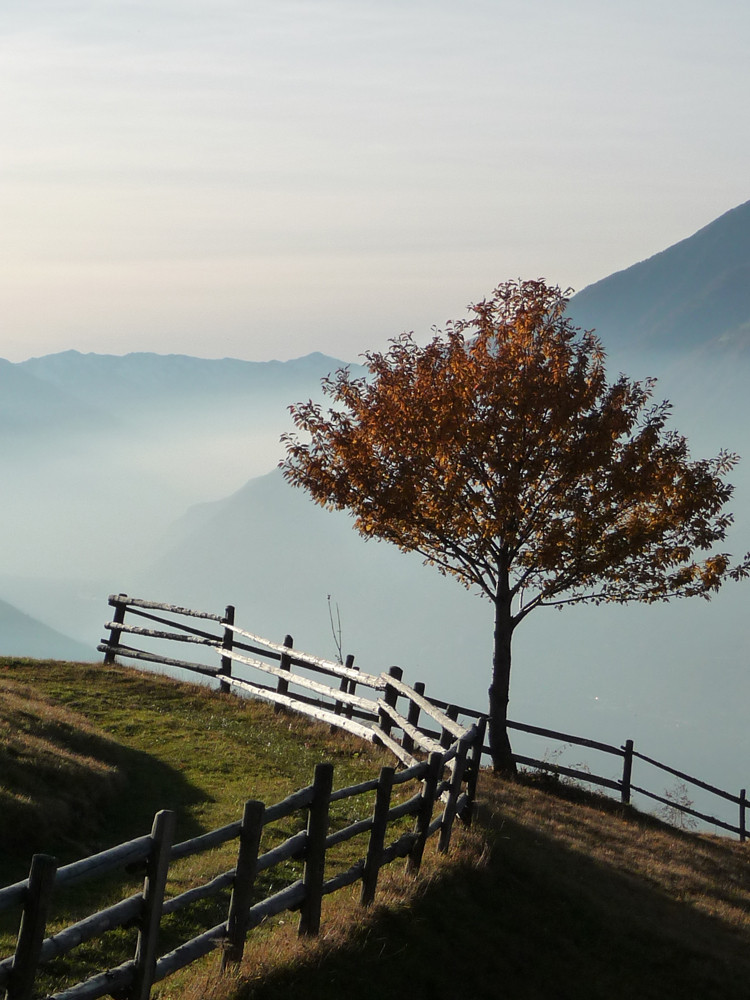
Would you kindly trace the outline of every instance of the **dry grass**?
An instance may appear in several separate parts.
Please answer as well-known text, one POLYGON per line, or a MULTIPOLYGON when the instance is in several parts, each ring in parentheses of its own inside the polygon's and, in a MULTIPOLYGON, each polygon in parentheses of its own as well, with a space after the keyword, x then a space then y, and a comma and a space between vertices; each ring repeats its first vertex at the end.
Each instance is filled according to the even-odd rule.
POLYGON ((409 1000, 493 1000, 506 995, 517 1000, 617 1000, 623 998, 746 1000, 750 992, 750 870, 746 846, 725 839, 684 833, 609 800, 551 783, 508 783, 485 774, 481 783, 481 811, 473 829, 460 831, 447 859, 432 855, 424 878, 412 883, 396 867, 388 873, 373 909, 361 911, 354 896, 329 900, 319 940, 297 941, 295 917, 252 936, 240 974, 223 980, 210 965, 164 995, 192 1000, 275 1000, 301 994, 308 1000, 367 1000, 408 993, 409 1000))
MULTIPOLYGON (((347 982, 347 972, 353 972, 356 979, 360 956, 369 964, 366 953, 372 950, 382 954, 391 949, 392 936, 386 928, 396 922, 411 923, 412 908, 449 878, 466 869, 481 870, 488 860, 486 840, 481 832, 457 824, 449 853, 442 855, 436 852, 436 837, 428 844, 418 878, 407 875, 402 861, 381 870, 375 904, 363 909, 359 903, 360 885, 355 885, 323 900, 320 936, 298 938, 298 915, 286 913, 251 932, 241 966, 226 975, 219 974, 216 958, 209 957, 200 969, 194 968, 158 986, 154 995, 171 1000, 243 1000, 256 997, 286 997, 300 990, 300 995, 311 996, 349 997, 349 987, 339 993, 334 988, 337 977, 347 982)), ((356 996, 368 996, 367 987, 360 984, 356 996)), ((402 947, 413 947, 414 941, 407 941, 402 947)))
POLYGON ((533 782, 529 785, 505 785, 495 782, 490 784, 491 793, 484 801, 484 815, 490 826, 502 828, 511 820, 587 859, 603 865, 610 871, 636 880, 661 894, 709 916, 716 917, 743 934, 750 934, 750 857, 747 846, 727 837, 701 835, 679 830, 652 817, 623 806, 610 799, 581 792, 574 787, 550 788, 548 783, 533 782))

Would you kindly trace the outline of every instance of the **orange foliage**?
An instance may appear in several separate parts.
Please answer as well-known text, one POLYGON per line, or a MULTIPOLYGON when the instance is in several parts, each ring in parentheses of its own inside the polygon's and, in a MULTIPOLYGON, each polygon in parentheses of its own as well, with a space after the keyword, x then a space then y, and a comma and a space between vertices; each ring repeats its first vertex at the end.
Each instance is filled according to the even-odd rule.
POLYGON ((452 324, 422 349, 407 334, 396 339, 388 352, 365 355, 372 378, 352 378, 346 368, 325 382, 325 390, 343 409, 326 413, 312 401, 290 407, 296 426, 311 437, 308 443, 286 434, 285 476, 321 504, 352 511, 357 529, 415 551, 468 586, 477 585, 493 602, 506 572, 512 597, 525 595, 515 614, 522 616, 540 604, 593 600, 648 601, 695 595, 708 596, 728 576, 747 575, 747 561, 732 569, 725 553, 695 563, 694 554, 724 540, 732 515, 722 512, 734 489, 722 479, 738 459, 722 451, 714 460, 690 461, 686 438, 665 428, 669 403, 651 404, 654 382, 633 382, 622 376, 607 384, 602 346, 592 332, 578 331, 564 315, 567 301, 559 289, 536 280, 501 285, 490 299, 472 307, 472 318, 452 324))
POLYGON ((622 376, 607 383, 603 347, 593 332, 578 330, 565 315, 567 299, 560 289, 536 280, 500 285, 489 299, 471 307, 469 319, 450 323, 423 348, 408 333, 394 340, 386 353, 367 353, 368 378, 355 378, 344 368, 323 383, 336 408, 326 411, 313 401, 290 407, 295 425, 308 439, 286 434, 287 458, 282 464, 287 481, 305 488, 320 505, 352 511, 358 531, 415 552, 468 587, 477 587, 495 604, 508 644, 514 627, 535 607, 586 601, 653 601, 697 595, 707 597, 727 578, 748 576, 750 557, 732 567, 728 554, 711 552, 724 538, 733 516, 723 510, 734 489, 724 479, 738 458, 723 451, 715 459, 691 461, 685 437, 666 427, 670 404, 652 402, 654 381, 636 382, 622 376))

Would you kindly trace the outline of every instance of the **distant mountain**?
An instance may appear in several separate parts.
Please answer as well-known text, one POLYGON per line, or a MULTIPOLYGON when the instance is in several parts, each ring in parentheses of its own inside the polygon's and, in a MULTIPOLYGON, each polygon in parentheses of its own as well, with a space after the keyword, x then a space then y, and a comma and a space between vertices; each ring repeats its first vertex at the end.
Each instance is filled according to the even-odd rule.
POLYGON ((747 359, 750 354, 750 205, 749 201, 726 213, 693 235, 656 255, 585 288, 571 299, 569 311, 577 324, 585 328, 595 327, 609 351, 638 350, 656 355, 683 356, 687 353, 709 354, 718 352, 747 359))
POLYGON ((104 409, 100 409, 68 387, 56 385, 38 377, 33 372, 0 358, 0 443, 27 446, 35 435, 45 440, 52 436, 58 438, 62 434, 79 433, 90 429, 112 426, 112 418, 104 409))
POLYGON ((19 656, 35 658, 52 658, 86 662, 95 660, 98 656, 93 645, 89 647, 47 626, 0 599, 0 656, 19 656))
POLYGON ((221 412, 227 407, 235 410, 238 401, 254 411, 282 400, 285 406, 296 398, 296 394, 317 386, 321 377, 341 366, 342 362, 317 352, 289 361, 252 362, 235 359, 204 359, 181 355, 160 355, 152 353, 133 353, 121 356, 77 352, 71 350, 25 361, 14 365, 20 376, 33 376, 55 393, 78 400, 82 405, 98 407, 125 421, 145 423, 156 414, 162 419, 172 412, 182 414, 186 410, 209 417, 213 408, 221 412))
MULTIPOLYGON (((98 465, 103 454, 132 466, 133 452, 142 451, 150 472, 154 471, 150 453, 153 441, 167 454, 185 459, 207 447, 221 452, 257 437, 258 430, 277 436, 291 424, 287 409, 290 403, 320 393, 320 379, 344 364, 317 352, 291 361, 250 362, 234 359, 204 359, 178 355, 135 353, 122 356, 79 353, 73 350, 14 363, 0 359, 0 454, 1 458, 39 463, 48 452, 56 462, 66 450, 77 456, 83 467, 85 449, 96 449, 98 465)), ((187 502, 199 499, 195 494, 187 502)))

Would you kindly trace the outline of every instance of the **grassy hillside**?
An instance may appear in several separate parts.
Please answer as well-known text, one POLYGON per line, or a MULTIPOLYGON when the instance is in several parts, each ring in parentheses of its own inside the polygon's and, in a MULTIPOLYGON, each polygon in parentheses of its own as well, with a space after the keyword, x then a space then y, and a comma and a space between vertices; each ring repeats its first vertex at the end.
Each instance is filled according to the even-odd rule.
MULTIPOLYGON (((409 994, 410 1000, 525 998, 746 998, 750 992, 750 874, 746 847, 730 840, 682 833, 620 805, 556 783, 506 783, 486 774, 482 779, 479 822, 457 837, 448 860, 430 858, 424 877, 414 884, 393 868, 374 907, 365 914, 347 892, 326 899, 320 939, 298 942, 294 914, 252 934, 241 978, 219 980, 215 956, 161 985, 159 995, 187 1000, 274 1000, 295 995, 332 1000, 409 994)), ((307 782, 316 761, 334 760, 337 786, 374 772, 383 761, 372 748, 262 706, 128 669, 0 659, 0 807, 14 818, 0 828, 5 881, 24 876, 31 851, 42 846, 66 860, 146 831, 157 807, 177 809, 179 839, 237 818, 242 801, 250 796, 272 801, 307 782)), ((114 951, 91 945, 81 961, 92 969, 114 960, 114 951)), ((177 874, 183 886, 206 875, 194 867, 177 874)), ((65 905, 86 912, 90 900, 73 896, 65 905)), ((132 932, 123 932, 118 948, 132 947, 132 932)), ((58 969, 59 982, 80 970, 58 969)), ((102 899, 114 898, 112 885, 102 891, 102 899)), ((226 858, 210 860, 225 870, 226 858)))

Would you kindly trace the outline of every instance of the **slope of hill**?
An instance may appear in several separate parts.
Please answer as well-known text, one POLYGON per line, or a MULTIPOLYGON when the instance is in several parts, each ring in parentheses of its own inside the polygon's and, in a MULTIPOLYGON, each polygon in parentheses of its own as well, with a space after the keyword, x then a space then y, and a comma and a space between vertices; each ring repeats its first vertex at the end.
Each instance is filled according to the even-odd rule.
POLYGON ((185 992, 184 1000, 196 1000, 210 994, 218 1000, 280 1000, 300 994, 312 1000, 375 1000, 407 993, 414 1000, 494 1000, 506 996, 515 1000, 683 1000, 740 1000, 747 995, 750 882, 744 845, 689 836, 564 787, 547 791, 525 784, 511 785, 489 777, 480 783, 480 820, 447 872, 417 885, 415 896, 405 903, 396 899, 359 918, 357 929, 335 924, 321 941, 292 942, 293 926, 286 932, 286 943, 251 947, 240 983, 223 984, 206 975, 185 992))
POLYGON ((181 833, 185 838, 235 820, 245 799, 252 794, 271 803, 308 782, 316 764, 327 751, 330 760, 340 759, 341 778, 367 776, 387 759, 377 747, 356 741, 354 756, 348 736, 332 738, 328 730, 303 716, 287 716, 282 725, 266 703, 222 696, 213 689, 126 667, 0 657, 0 799, 4 817, 12 807, 17 822, 0 825, 0 874, 11 882, 25 876, 34 851, 53 850, 66 862, 148 832, 155 811, 166 807, 178 811, 181 833))
POLYGON ((711 354, 719 351, 747 357, 750 346, 750 201, 729 211, 690 237, 654 256, 585 288, 571 299, 570 312, 578 324, 586 328, 595 327, 607 346, 618 352, 626 347, 656 355, 667 354, 676 358, 695 351, 711 354))
MULTIPOLYGON (((26 878, 33 852, 53 853, 60 863, 72 861, 148 833, 156 810, 171 809, 176 813, 178 841, 240 820, 243 803, 251 796, 272 804, 311 781, 315 765, 324 759, 332 762, 342 787, 371 778, 389 759, 381 749, 345 735, 331 736, 329 729, 303 716, 278 718, 268 704, 222 695, 206 688, 127 668, 0 658, 0 886, 26 878)), ((87 940, 69 956, 44 965, 35 984, 34 996, 57 994, 83 979, 132 958, 136 934, 130 929, 87 940)), ((54 894, 49 925, 52 932, 143 888, 143 872, 131 869, 54 894)), ((159 945, 164 953, 226 918, 230 894, 223 893, 162 921, 159 945)), ((237 864, 237 840, 201 853, 171 868, 168 896, 208 882, 237 864)), ((18 908, 0 914, 0 960, 13 952, 17 940, 18 908)), ((298 866, 291 862, 257 877, 265 896, 286 877, 293 882, 298 866)), ((152 995, 183 996, 170 980, 152 995)), ((282 820, 265 833, 267 846, 288 823, 282 820)), ((347 822, 359 817, 346 804, 335 813, 347 822)), ((259 931, 266 937, 272 920, 259 931)))
MULTIPOLYGON (((470 831, 458 824, 448 857, 429 855, 420 880, 407 878, 399 861, 382 871, 377 904, 364 911, 347 891, 325 897, 320 938, 297 938, 297 916, 285 914, 251 931, 241 973, 220 978, 216 955, 163 982, 153 993, 188 1000, 277 1000, 301 994, 311 1000, 381 1000, 408 992, 416 1000, 469 997, 490 1000, 506 995, 523 1000, 629 1000, 633 997, 714 1000, 746 997, 750 965, 750 879, 746 846, 723 838, 694 836, 567 784, 534 780, 512 783, 481 774, 478 815, 470 831)), ((303 718, 274 714, 272 707, 128 669, 1 660, 2 715, 0 731, 0 799, 17 821, 0 828, 0 866, 8 880, 24 876, 32 851, 39 846, 67 860, 145 832, 156 808, 176 810, 179 840, 232 821, 248 795, 271 803, 306 783, 315 762, 334 760, 338 786, 370 777, 384 761, 380 751, 303 718)), ((97 944, 75 950, 74 959, 48 965, 38 986, 50 992, 131 956, 134 941, 107 934, 97 944)), ((204 882, 235 863, 235 843, 190 859, 169 888, 169 896, 204 882)), ((227 899, 203 902, 177 927, 165 920, 162 949, 226 918, 227 899)), ((113 903, 112 882, 56 896, 57 918, 113 903)), ((1 956, 14 947, 17 925, 0 928, 1 956)), ((123 875, 123 896, 140 890, 142 873, 123 875)), ((263 890, 271 884, 271 873, 258 876, 263 890)), ((291 881, 299 873, 290 863, 284 875, 291 881)))

